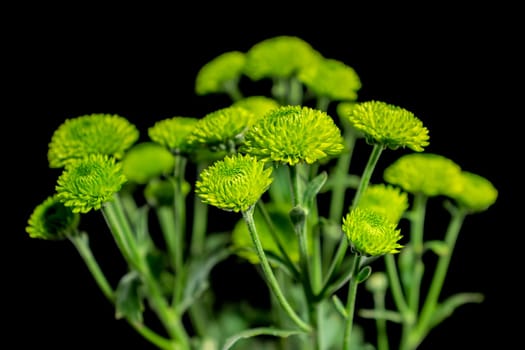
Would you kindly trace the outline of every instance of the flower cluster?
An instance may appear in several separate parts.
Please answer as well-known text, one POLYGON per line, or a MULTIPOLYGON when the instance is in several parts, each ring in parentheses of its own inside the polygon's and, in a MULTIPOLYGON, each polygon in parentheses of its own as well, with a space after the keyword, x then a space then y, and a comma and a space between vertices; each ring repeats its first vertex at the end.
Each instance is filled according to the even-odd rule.
POLYGON ((92 114, 65 120, 52 135, 47 154, 49 167, 61 169, 53 193, 33 209, 25 229, 30 238, 72 241, 103 292, 114 305, 116 318, 128 321, 135 330, 160 349, 231 348, 238 339, 245 339, 246 346, 239 349, 270 348, 255 336, 268 335, 280 338, 275 344, 278 349, 362 349, 375 347, 354 335, 363 329, 353 322, 359 284, 366 281, 367 289, 373 296, 374 308, 358 310, 364 318, 376 318, 378 349, 388 349, 387 322, 397 322, 403 335, 397 348, 415 350, 431 330, 462 304, 481 300, 477 293, 460 293, 442 301, 440 292, 464 215, 485 211, 496 202, 498 190, 486 177, 467 171, 447 156, 425 152, 430 136, 422 120, 405 108, 379 100, 357 101, 362 82, 355 69, 336 59, 326 58, 301 38, 285 35, 263 40, 246 51, 227 51, 202 66, 195 79, 195 94, 227 94, 232 101, 199 117, 177 115, 153 123, 147 130, 148 140, 139 140, 139 130, 122 115, 92 114), (272 302, 263 313, 248 306, 223 308, 217 300, 210 272, 233 254, 255 266, 272 294, 272 302), (80 230, 80 216, 100 209, 128 270, 113 288, 92 253, 85 232, 80 230), (424 233, 427 202, 444 198, 451 219, 443 238, 426 242, 424 233), (209 206, 241 216, 227 229, 218 231, 208 211, 209 206), (405 148, 407 152, 383 168, 382 182, 371 183, 381 153, 405 148), (265 79, 271 85, 268 94, 243 96, 240 81, 244 76, 255 82, 265 79), (371 149, 359 174, 352 161, 362 146, 371 149), (144 313, 149 305, 160 330, 149 328, 144 313), (423 255, 435 253, 438 267, 433 272, 423 255), (431 277, 428 296, 421 292, 426 277, 431 277), (386 309, 386 297, 393 297, 395 310, 386 309), (348 291, 346 300, 341 300, 339 292, 345 285, 348 291), (327 112, 334 101, 337 119, 327 112), (384 259, 384 272, 374 261, 384 259), (259 327, 262 322, 272 323, 272 327, 259 327))

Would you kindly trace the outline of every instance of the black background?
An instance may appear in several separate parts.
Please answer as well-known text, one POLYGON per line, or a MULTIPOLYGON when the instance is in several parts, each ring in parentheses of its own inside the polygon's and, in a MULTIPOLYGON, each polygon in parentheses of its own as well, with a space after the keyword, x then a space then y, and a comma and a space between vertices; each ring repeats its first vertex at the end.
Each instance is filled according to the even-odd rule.
MULTIPOLYGON (((260 4, 258 8, 229 10, 227 15, 205 7, 199 9, 123 7, 115 10, 102 7, 72 9, 26 8, 14 11, 4 31, 5 104, 9 107, 3 118, 4 152, 3 175, 5 191, 4 235, 9 237, 3 249, 3 308, 7 314, 7 348, 41 347, 79 349, 106 347, 138 349, 153 348, 123 322, 114 320, 112 307, 102 296, 72 245, 68 243, 31 240, 24 231, 28 217, 36 204, 52 192, 57 173, 47 168, 46 151, 52 132, 67 118, 92 113, 115 113, 126 117, 143 131, 156 121, 177 115, 200 117, 227 102, 222 96, 195 96, 194 79, 199 68, 217 55, 230 50, 246 51, 258 41, 277 35, 296 35, 304 39, 325 56, 343 61, 355 69, 363 82, 358 100, 377 99, 401 106, 413 112, 430 129, 430 146, 425 150, 448 156, 467 170, 486 176, 499 190, 498 202, 486 212, 468 217, 459 238, 444 292, 483 292, 486 298, 483 303, 463 306, 449 319, 433 331, 421 349, 472 348, 490 343, 512 344, 521 308, 521 283, 516 254, 524 229, 514 224, 519 191, 516 181, 521 159, 521 147, 516 136, 524 112, 512 108, 512 103, 522 89, 517 69, 517 48, 523 40, 517 39, 513 8, 407 8, 397 12, 379 7, 363 10, 351 6, 344 9, 327 4, 286 12, 260 4)), ((100 212, 82 220, 94 229, 92 242, 111 278, 116 278, 123 268, 101 224, 100 212)), ((239 271, 218 272, 217 283, 231 297, 255 291, 233 277, 248 273, 243 266, 239 271)))

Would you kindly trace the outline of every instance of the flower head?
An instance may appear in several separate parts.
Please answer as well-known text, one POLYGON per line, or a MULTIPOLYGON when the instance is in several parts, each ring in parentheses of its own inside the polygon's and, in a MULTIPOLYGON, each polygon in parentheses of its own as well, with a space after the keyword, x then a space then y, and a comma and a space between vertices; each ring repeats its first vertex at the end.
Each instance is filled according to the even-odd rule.
POLYGON ((129 149, 121 160, 123 173, 128 180, 140 184, 146 184, 150 179, 164 175, 172 171, 175 163, 175 158, 169 150, 160 144, 152 142, 143 142, 133 146, 129 149))
POLYGON ((272 183, 272 167, 265 168, 265 163, 250 155, 234 154, 217 161, 201 172, 200 179, 196 181, 195 187, 195 191, 202 201, 223 210, 236 212, 245 211, 255 204, 272 183))
POLYGON ((49 166, 52 168, 60 168, 73 159, 81 158, 89 154, 106 154, 118 159, 122 157, 127 149, 138 140, 139 132, 137 128, 126 119, 118 115, 102 114, 90 114, 68 119, 57 128, 54 133, 49 144, 48 155, 49 166))
POLYGON ((321 59, 316 61, 317 64, 312 64, 304 68, 300 71, 298 76, 299 80, 303 82, 308 89, 318 96, 327 97, 335 101, 343 100, 346 101, 353 101, 357 99, 357 92, 361 87, 361 81, 355 70, 351 67, 340 61, 333 59, 321 59))
POLYGON ((240 150, 266 160, 294 165, 301 162, 311 164, 324 158, 340 154, 344 150, 344 145, 340 130, 329 115, 325 112, 308 107, 294 106, 283 106, 272 110, 262 118, 258 119, 254 125, 247 131, 244 142, 240 150))
POLYGON ((403 246, 397 242, 403 237, 400 234, 400 229, 397 229, 397 224, 391 222, 389 218, 371 209, 363 209, 358 207, 351 210, 343 219, 342 228, 350 242, 354 250, 363 255, 368 256, 378 256, 391 253, 398 253, 403 246))
POLYGON ((200 119, 189 117, 177 116, 156 122, 153 126, 148 129, 148 135, 151 140, 164 146, 172 152, 175 153, 188 153, 191 149, 188 143, 188 137, 194 129, 200 119))
POLYGON ((301 70, 314 62, 322 56, 305 41, 295 36, 276 36, 259 42, 252 46, 246 53, 246 58, 244 70, 244 74, 255 81, 265 78, 281 77, 282 78, 294 76, 301 70))
POLYGON ((386 182, 399 186, 409 193, 422 193, 429 197, 442 195, 447 196, 454 195, 460 191, 463 185, 461 174, 461 168, 453 161, 441 155, 430 153, 413 153, 402 156, 384 170, 383 177, 386 182))
POLYGON ((228 91, 226 85, 232 83, 236 84, 241 77, 245 61, 245 54, 238 51, 232 51, 221 54, 203 66, 197 73, 195 90, 198 95, 204 95, 212 93, 220 93, 228 91))
POLYGON ((66 206, 71 208, 74 213, 86 213, 93 209, 97 210, 101 208, 102 204, 113 199, 113 195, 120 190, 126 179, 122 171, 122 164, 117 162, 114 158, 107 155, 99 154, 91 154, 81 159, 74 160, 68 163, 59 177, 56 186, 57 198, 66 206))
POLYGON ((421 152, 429 143, 428 130, 414 114, 406 109, 379 101, 369 101, 356 104, 350 111, 348 117, 351 124, 357 129, 363 133, 367 142, 371 144, 379 144, 392 149, 396 149, 400 147, 407 147, 417 152, 421 152))
POLYGON ((212 112, 199 119, 192 132, 188 137, 188 144, 195 148, 200 147, 216 147, 220 150, 226 148, 230 144, 239 144, 242 140, 244 134, 249 127, 255 121, 256 117, 252 112, 243 108, 234 106, 230 106, 212 112))
POLYGON ((484 211, 489 207, 494 204, 498 196, 498 191, 489 180, 477 174, 466 171, 461 171, 461 181, 463 185, 458 193, 453 194, 452 197, 457 203, 471 212, 480 212, 484 211))
POLYGON ((407 210, 409 205, 408 200, 408 194, 402 191, 397 187, 387 184, 372 184, 367 187, 357 206, 363 209, 370 209, 386 217, 393 223, 397 224, 406 210, 407 210))
POLYGON ((62 240, 76 233, 80 220, 80 214, 74 212, 59 201, 57 197, 54 195, 46 198, 43 202, 36 206, 29 218, 26 230, 30 237, 34 238, 50 240, 62 240))
POLYGON ((257 117, 261 117, 265 115, 269 111, 274 109, 280 106, 280 105, 275 99, 260 95, 254 95, 252 96, 245 97, 233 103, 232 106, 241 107, 250 111, 257 117))

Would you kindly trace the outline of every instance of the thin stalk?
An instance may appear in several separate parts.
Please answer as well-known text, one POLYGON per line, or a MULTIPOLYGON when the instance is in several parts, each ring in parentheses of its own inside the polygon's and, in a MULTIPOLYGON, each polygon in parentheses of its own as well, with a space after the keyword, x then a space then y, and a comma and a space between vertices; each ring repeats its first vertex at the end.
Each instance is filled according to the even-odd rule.
MULTIPOLYGON (((192 256, 199 256, 203 253, 204 249, 204 244, 206 233, 207 228, 207 224, 208 204, 203 203, 196 195, 193 200, 193 205, 194 207, 193 214, 192 233, 190 247, 190 251, 192 256)), ((196 166, 196 171, 197 177, 204 168, 208 166, 208 162, 198 162, 196 166)))
POLYGON ((289 303, 283 293, 278 283, 267 258, 259 238, 253 217, 254 205, 242 213, 243 217, 246 223, 256 250, 264 274, 268 284, 277 299, 279 303, 290 318, 300 329, 310 333, 311 327, 298 316, 289 303))
POLYGON ((401 349, 411 349, 406 347, 410 341, 409 338, 419 314, 421 287, 425 266, 423 260, 424 240, 423 236, 426 211, 426 206, 428 197, 421 193, 416 193, 414 197, 413 209, 408 217, 411 221, 410 238, 411 251, 413 264, 410 273, 409 284, 404 286, 406 291, 408 309, 407 313, 410 317, 404 317, 403 328, 401 339, 401 349))
MULTIPOLYGON (((386 254, 384 257, 386 271, 389 281, 390 288, 394 302, 397 308, 403 316, 405 320, 410 313, 403 292, 401 284, 397 270, 395 259, 392 254, 386 254)), ((413 316, 409 318, 413 319, 413 316)))
MULTIPOLYGON (((79 235, 71 236, 70 240, 77 250, 104 296, 113 304, 115 303, 115 298, 113 289, 92 253, 89 243, 89 237, 83 233, 79 235)), ((126 319, 127 322, 142 336, 151 343, 164 350, 172 350, 176 349, 175 343, 161 336, 144 325, 126 319)))
POLYGON ((173 312, 164 298, 157 281, 154 277, 146 260, 144 255, 140 253, 132 230, 127 219, 117 193, 113 201, 107 202, 103 210, 108 214, 109 223, 113 233, 128 251, 131 259, 132 265, 140 274, 147 290, 147 295, 153 309, 172 338, 181 343, 182 349, 189 349, 189 339, 178 316, 173 312))
POLYGON ((430 286, 421 311, 418 323, 408 339, 409 349, 415 349, 429 331, 430 322, 438 304, 440 294, 444 284, 454 248, 466 214, 465 211, 457 210, 453 212, 445 237, 445 242, 449 249, 448 253, 440 255, 437 262, 430 286))
POLYGON ((349 283, 347 300, 345 310, 346 317, 345 321, 343 339, 343 350, 350 350, 352 330, 353 330, 353 323, 355 311, 355 304, 357 293, 358 282, 355 277, 359 271, 360 265, 360 256, 356 253, 354 253, 353 260, 352 269, 354 278, 351 279, 349 283))

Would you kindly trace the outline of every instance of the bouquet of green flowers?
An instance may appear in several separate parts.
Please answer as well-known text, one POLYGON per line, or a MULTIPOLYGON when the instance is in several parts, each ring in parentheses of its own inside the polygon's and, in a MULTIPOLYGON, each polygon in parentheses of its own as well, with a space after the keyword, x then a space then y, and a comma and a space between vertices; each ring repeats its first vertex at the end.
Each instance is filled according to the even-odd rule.
POLYGON ((432 330, 465 303, 482 302, 482 293, 458 293, 444 298, 441 294, 458 235, 466 216, 485 211, 497 200, 498 191, 488 179, 464 169, 443 155, 424 152, 431 138, 423 122, 409 110, 380 100, 358 101, 361 80, 352 66, 324 56, 299 37, 281 35, 258 42, 245 52, 227 51, 203 65, 195 79, 196 95, 226 94, 232 102, 201 117, 179 116, 157 121, 147 129, 147 140, 141 139, 138 128, 121 115, 95 114, 78 116, 64 121, 52 135, 47 154, 49 168, 60 169, 54 192, 34 208, 25 230, 32 239, 69 240, 86 264, 103 294, 115 306, 115 317, 126 322, 158 349, 306 349, 319 350, 342 349, 415 350, 432 330), (217 300, 209 277, 214 268, 233 255, 251 264, 266 286, 270 305, 258 307, 241 302, 224 306, 217 300), (100 211, 128 270, 116 284, 109 281, 90 248, 89 233, 83 229, 82 218, 89 212, 100 211), (441 239, 428 240, 425 235, 426 210, 430 201, 441 201, 450 218, 441 239), (382 153, 404 150, 403 154, 382 170, 382 182, 371 181, 382 153), (238 215, 226 231, 214 228, 211 210, 226 211, 238 215), (350 166, 356 149, 369 149, 364 168, 356 173, 350 166), (374 307, 364 308, 356 303, 357 293, 371 293, 374 307), (375 320, 376 328, 368 335, 356 316, 375 320), (248 84, 268 89, 266 93, 244 94, 248 84), (144 314, 153 314, 160 323, 150 326, 144 314), (436 266, 426 266, 428 253, 436 259, 436 266), (428 290, 422 284, 429 277, 428 290))

